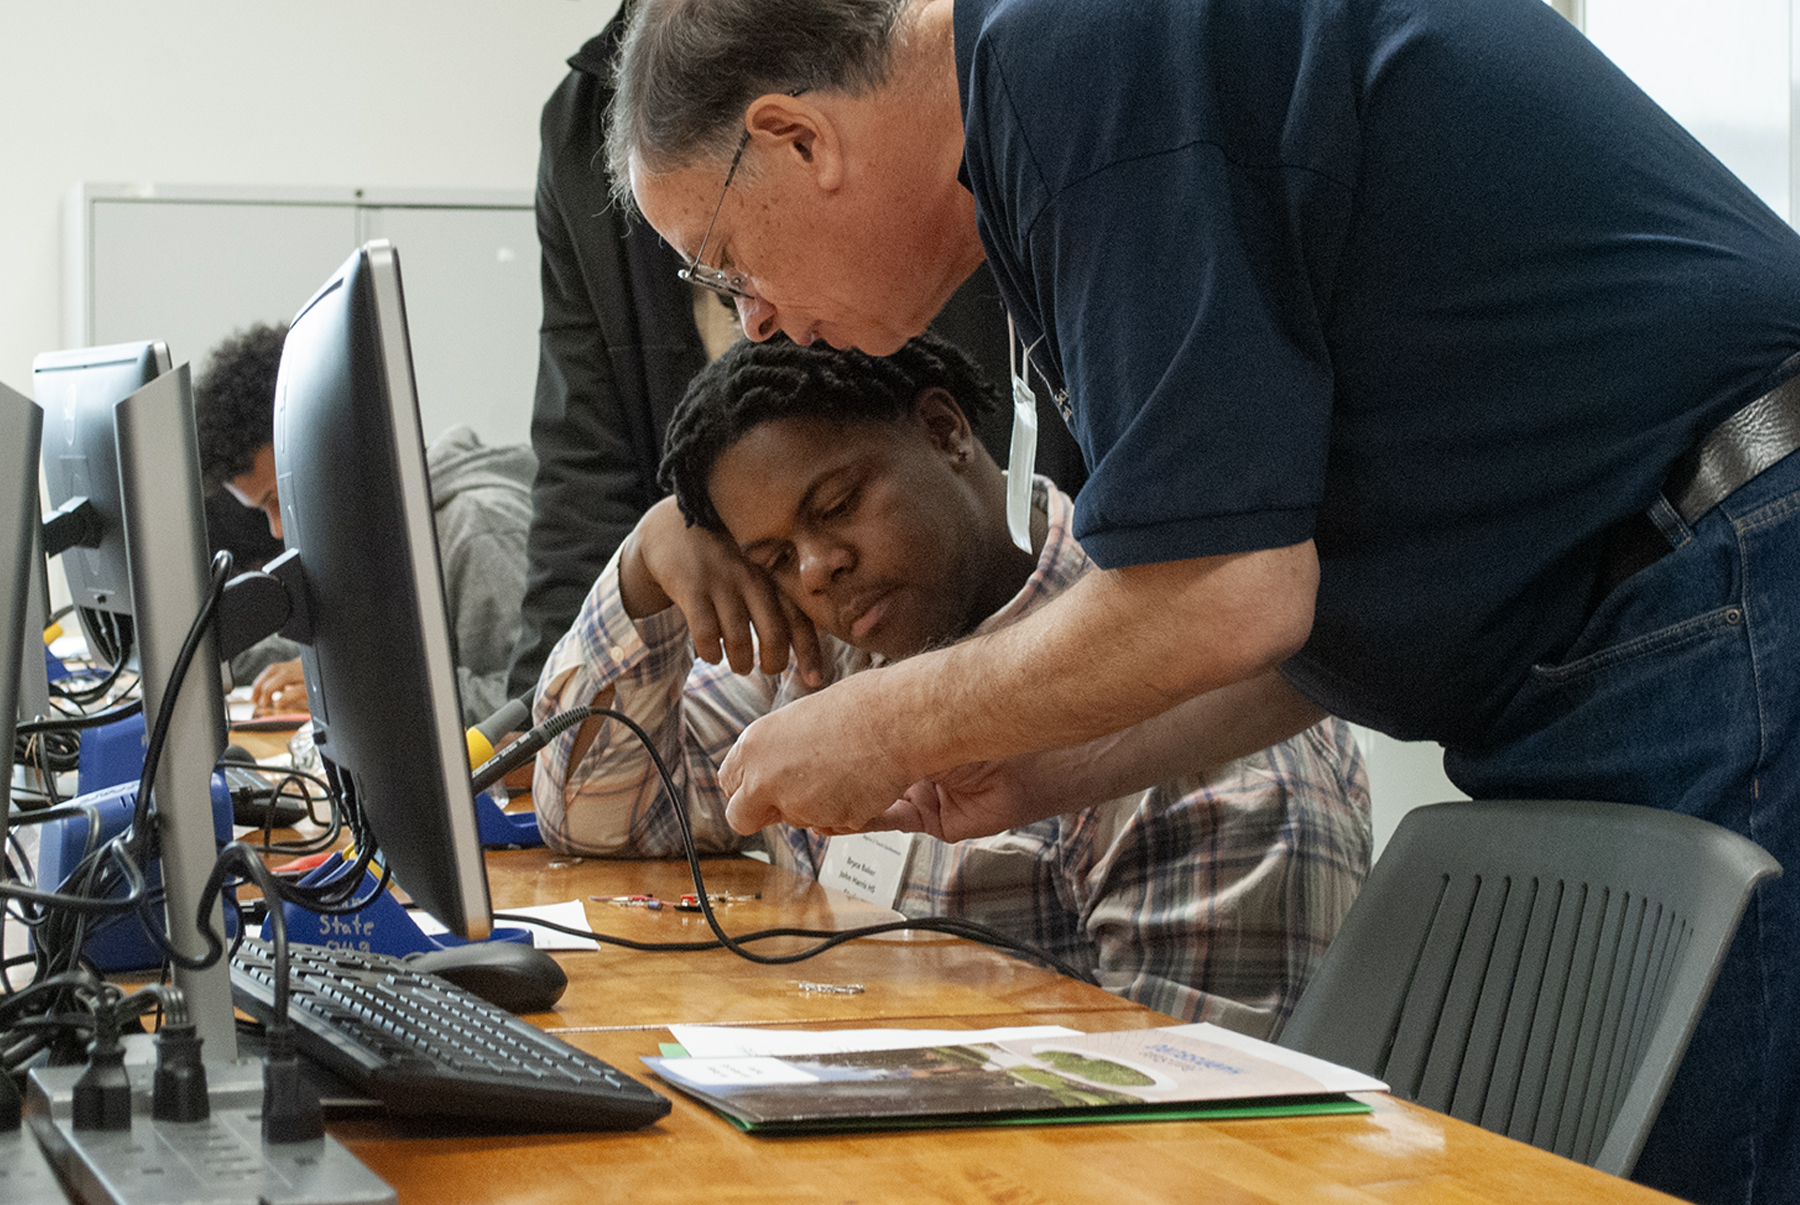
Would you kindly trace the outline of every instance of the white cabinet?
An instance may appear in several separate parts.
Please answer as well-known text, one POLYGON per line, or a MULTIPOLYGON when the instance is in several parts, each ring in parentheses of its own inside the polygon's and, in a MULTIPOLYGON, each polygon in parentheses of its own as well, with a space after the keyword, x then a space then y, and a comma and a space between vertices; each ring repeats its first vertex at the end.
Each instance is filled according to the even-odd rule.
POLYGON ((188 361, 198 375, 211 348, 231 331, 255 321, 287 322, 357 245, 371 238, 388 238, 399 251, 425 439, 453 424, 466 423, 491 444, 528 443, 539 317, 538 256, 531 196, 525 192, 223 188, 87 184, 73 190, 66 224, 64 344, 72 347, 150 338, 163 340, 177 363, 188 361))

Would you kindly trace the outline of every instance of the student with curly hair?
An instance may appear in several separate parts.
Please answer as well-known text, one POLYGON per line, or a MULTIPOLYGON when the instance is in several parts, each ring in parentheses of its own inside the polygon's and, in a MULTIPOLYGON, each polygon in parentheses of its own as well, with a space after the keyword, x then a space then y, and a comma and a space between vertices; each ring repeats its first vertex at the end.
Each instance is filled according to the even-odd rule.
MULTIPOLYGON (((506 671, 520 624, 520 600, 524 592, 526 531, 531 518, 530 487, 537 462, 528 447, 489 448, 468 427, 454 426, 438 435, 425 450, 448 611, 454 634, 459 691, 465 723, 475 724, 504 704, 506 671)), ((209 495, 222 490, 243 506, 264 511, 271 534, 280 539, 282 530, 273 445, 276 384, 286 327, 258 323, 236 332, 215 347, 195 388, 197 434, 203 478, 209 495)), ((304 712, 308 702, 295 643, 272 636, 233 660, 233 674, 239 681, 254 677, 252 690, 259 712, 304 712)))
MULTIPOLYGON (((1035 481, 1031 553, 1015 547, 1007 531, 1004 474, 972 432, 971 417, 994 407, 994 390, 957 350, 927 334, 885 358, 786 341, 740 342, 697 376, 669 423, 661 479, 672 490, 628 535, 548 661, 538 689, 537 720, 577 704, 615 706, 652 733, 676 777, 700 847, 710 854, 762 845, 776 864, 816 877, 832 841, 864 841, 779 824, 747 839, 728 826, 716 766, 744 728, 790 701, 935 646, 1011 626, 1084 576, 1090 564, 1070 534, 1071 500, 1044 477, 1035 481)), ((1267 1036, 1286 1015, 1365 877, 1370 855, 1369 804, 1363 769, 1346 724, 1330 719, 1252 757, 1001 834, 952 844, 917 834, 898 878, 896 909, 979 921, 1090 972, 1101 985, 1158 1010, 1267 1036)), ((648 756, 624 726, 596 717, 540 752, 533 792, 546 840, 561 851, 600 856, 672 856, 681 852, 677 820, 648 756)))

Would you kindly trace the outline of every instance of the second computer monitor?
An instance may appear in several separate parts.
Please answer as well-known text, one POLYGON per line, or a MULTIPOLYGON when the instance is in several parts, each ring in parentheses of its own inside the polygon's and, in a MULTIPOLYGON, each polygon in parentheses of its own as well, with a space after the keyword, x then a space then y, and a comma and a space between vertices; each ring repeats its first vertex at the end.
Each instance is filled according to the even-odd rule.
POLYGON ((137 342, 39 354, 33 361, 34 399, 44 412, 42 459, 50 506, 58 509, 84 496, 93 507, 94 539, 61 551, 61 562, 92 658, 110 664, 129 654, 132 639, 130 581, 118 484, 118 457, 113 425, 114 405, 172 367, 167 348, 161 342, 137 342))
POLYGON ((302 655, 317 748, 335 780, 365 816, 399 885, 456 934, 485 938, 491 920, 414 384, 398 257, 386 241, 375 241, 355 252, 294 319, 285 341, 277 385, 274 458, 285 543, 300 563, 307 626, 302 655))

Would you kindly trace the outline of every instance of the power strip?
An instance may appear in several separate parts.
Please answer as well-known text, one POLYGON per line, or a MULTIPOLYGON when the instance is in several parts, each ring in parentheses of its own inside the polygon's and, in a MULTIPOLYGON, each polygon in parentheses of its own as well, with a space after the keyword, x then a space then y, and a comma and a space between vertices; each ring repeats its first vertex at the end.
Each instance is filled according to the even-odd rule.
POLYGON ((55 1173, 29 1129, 21 1128, 0 1133, 0 1200, 10 1205, 67 1205, 68 1198, 55 1173))
POLYGON ((287 1144, 264 1144, 261 1133, 262 1069, 257 1061, 206 1062, 210 1118, 196 1122, 162 1122, 150 1116, 154 1067, 137 1063, 126 1066, 133 1092, 132 1126, 129 1130, 76 1129, 73 1123, 73 1088, 85 1068, 81 1066, 32 1069, 25 1103, 26 1121, 71 1192, 85 1205, 394 1205, 397 1194, 332 1137, 287 1144))

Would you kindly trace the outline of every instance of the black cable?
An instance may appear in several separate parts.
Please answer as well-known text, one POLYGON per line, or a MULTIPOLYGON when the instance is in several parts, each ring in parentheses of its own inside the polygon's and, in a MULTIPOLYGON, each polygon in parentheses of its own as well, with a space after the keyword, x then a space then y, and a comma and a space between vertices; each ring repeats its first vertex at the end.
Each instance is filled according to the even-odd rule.
MULTIPOLYGON (((234 865, 241 869, 245 878, 253 881, 268 903, 274 959, 274 1017, 285 1027, 288 1023, 288 957, 285 915, 280 905, 284 892, 283 886, 258 855, 254 848, 240 841, 231 841, 222 849, 202 890, 195 919, 200 936, 209 949, 204 966, 214 965, 225 953, 225 942, 213 929, 211 915, 215 903, 226 887, 234 865)), ((244 936, 244 926, 239 922, 232 944, 233 951, 244 936)))
MULTIPOLYGON (((558 714, 521 738, 522 742, 555 724, 557 734, 588 718, 603 717, 622 723, 641 742, 656 768, 677 821, 694 886, 697 904, 716 940, 712 942, 643 943, 574 930, 532 918, 497 913, 495 919, 524 920, 570 934, 635 949, 681 951, 724 948, 749 961, 767 965, 783 965, 804 961, 848 941, 899 931, 938 932, 980 942, 1036 960, 1077 981, 1092 982, 1091 977, 1056 956, 977 922, 959 918, 939 917, 910 918, 843 930, 820 930, 789 928, 767 929, 735 937, 726 933, 715 915, 704 882, 690 821, 673 777, 649 734, 629 716, 609 707, 575 707, 558 714), (816 944, 799 951, 781 955, 766 955, 745 948, 745 944, 775 937, 818 938, 816 944)), ((537 742, 538 749, 551 738, 547 736, 537 742)))
POLYGON ((524 763, 553 738, 592 715, 602 713, 595 709, 577 707, 560 713, 537 725, 498 751, 472 773, 472 790, 478 794, 524 763))
MULTIPOLYGON (((56 893, 0 885, 0 894, 50 907, 65 918, 65 923, 46 928, 47 953, 39 965, 44 969, 77 963, 86 936, 88 915, 136 911, 148 935, 165 954, 183 965, 199 969, 194 960, 173 950, 153 909, 157 897, 146 890, 142 867, 150 864, 158 854, 153 814, 153 783, 181 687, 210 624, 232 567, 230 553, 221 551, 212 562, 210 588, 188 632, 165 685, 164 702, 147 736, 145 758, 132 820, 125 831, 85 857, 56 893), (122 879, 127 889, 125 899, 113 898, 113 890, 122 879)), ((98 831, 98 819, 90 816, 90 834, 98 831)))
POLYGON ((71 716, 59 716, 20 722, 16 726, 15 731, 18 736, 27 736, 42 733, 57 733, 87 730, 108 725, 140 713, 143 707, 142 698, 136 698, 103 711, 71 716))
MULTIPOLYGON (((816 946, 790 955, 756 957, 750 960, 776 965, 803 961, 849 941, 896 931, 937 932, 1016 952, 1044 963, 1063 974, 1079 981, 1091 982, 1090 977, 1055 956, 975 922, 949 917, 908 918, 841 931, 790 927, 768 928, 734 936, 728 940, 740 944, 785 937, 821 939, 816 946)), ((523 914, 494 912, 494 920, 546 928, 564 934, 622 948, 648 952, 696 952, 731 947, 726 940, 648 942, 599 933, 523 914)))
POLYGON ((264 812, 261 827, 263 839, 258 848, 265 853, 302 856, 334 848, 344 828, 344 824, 339 802, 328 783, 321 777, 296 769, 272 769, 249 757, 236 757, 229 750, 217 764, 222 768, 243 768, 267 775, 274 781, 267 789, 266 798, 259 799, 256 805, 264 812), (316 835, 288 841, 273 841, 276 813, 280 804, 291 798, 305 808, 305 820, 322 828, 316 835), (315 804, 328 804, 326 815, 322 818, 315 804))
MULTIPOLYGON (((100 700, 110 694, 126 671, 126 658, 130 654, 127 648, 126 654, 118 660, 99 678, 90 685, 75 687, 60 679, 48 683, 48 691, 52 695, 83 706, 100 700)), ((71 678, 79 676, 71 673, 71 678)))
MULTIPOLYGON (((39 976, 47 979, 57 968, 79 966, 90 916, 136 911, 147 933, 169 958, 194 969, 208 965, 171 949, 159 917, 151 914, 161 894, 147 890, 142 869, 158 856, 152 792, 155 776, 182 684, 210 626, 232 567, 230 553, 222 552, 213 558, 209 591, 191 625, 165 685, 164 702, 147 737, 145 755, 132 821, 125 831, 95 850, 92 839, 99 830, 98 814, 88 810, 89 847, 65 882, 52 891, 0 882, 0 896, 47 910, 39 929, 39 976), (113 892, 122 882, 126 890, 121 900, 113 892)), ((141 703, 118 709, 104 721, 95 716, 93 722, 110 722, 140 707, 141 703)), ((36 813, 38 819, 51 818, 44 813, 36 813)))
POLYGON ((190 666, 208 631, 233 568, 233 558, 228 550, 220 550, 212 560, 209 587, 171 668, 156 715, 147 736, 144 765, 140 777, 134 819, 125 839, 134 853, 146 852, 153 856, 155 848, 154 827, 149 823, 152 812, 154 780, 180 693, 190 666))

